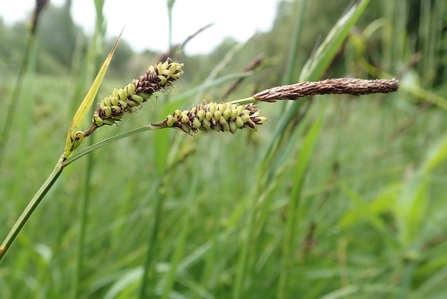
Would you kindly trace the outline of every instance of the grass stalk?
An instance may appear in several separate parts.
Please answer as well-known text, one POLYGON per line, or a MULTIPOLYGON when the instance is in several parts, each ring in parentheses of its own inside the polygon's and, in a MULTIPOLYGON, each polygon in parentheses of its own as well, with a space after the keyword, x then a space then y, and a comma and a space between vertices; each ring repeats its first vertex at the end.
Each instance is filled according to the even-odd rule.
POLYGON ((238 269, 233 290, 233 298, 236 299, 244 298, 244 284, 247 278, 249 265, 249 251, 251 246, 251 242, 254 231, 255 214, 256 204, 256 200, 255 196, 246 196, 247 205, 246 205, 248 212, 246 224, 247 223, 245 228, 242 232, 242 244, 237 264, 237 269, 238 269))
MULTIPOLYGON (((90 188, 91 172, 93 161, 92 155, 88 155, 87 160, 87 164, 85 172, 84 186, 84 190, 80 207, 80 211, 79 224, 80 222, 77 246, 75 257, 75 264, 73 278, 72 290, 72 294, 71 298, 75 299, 80 297, 80 283, 82 279, 83 261, 84 250, 86 246, 85 244, 86 234, 88 219, 88 209, 90 201, 90 196, 91 192, 90 188)), ((89 141, 92 142, 93 138, 89 141)))
POLYGON ((301 34, 305 17, 305 13, 307 6, 308 0, 299 0, 297 9, 298 13, 298 17, 297 17, 292 36, 293 36, 289 49, 289 52, 287 58, 286 65, 285 74, 282 81, 283 84, 291 84, 295 82, 293 78, 293 74, 296 69, 296 61, 298 50, 298 46, 300 42, 301 38, 301 34))
POLYGON ((51 188, 58 178, 64 168, 62 158, 60 158, 52 172, 45 182, 40 188, 31 200, 25 209, 8 234, 4 241, 0 247, 0 264, 4 258, 11 247, 13 243, 35 210, 39 205, 47 193, 51 188))
MULTIPOLYGON (((87 233, 88 213, 92 191, 90 181, 91 181, 93 165, 93 159, 92 155, 88 155, 85 169, 83 194, 80 207, 79 228, 77 247, 75 255, 75 268, 73 276, 72 293, 72 298, 75 299, 80 297, 81 289, 80 287, 83 275, 83 258, 86 246, 85 242, 87 233)), ((96 16, 95 31, 86 56, 86 60, 88 67, 86 69, 86 75, 89 76, 90 74, 98 71, 99 57, 104 41, 106 27, 105 26, 103 11, 104 4, 104 0, 94 0, 96 16)), ((94 136, 90 136, 89 143, 90 146, 94 144, 94 136)), ((93 115, 93 106, 90 111, 93 115)), ((81 91, 82 87, 77 90, 81 91)))
MULTIPOLYGON (((191 222, 191 208, 188 208, 188 212, 186 210, 183 216, 180 235, 177 240, 173 255, 171 259, 170 268, 165 281, 162 299, 170 299, 170 294, 174 287, 174 283, 178 272, 180 262, 183 255, 186 242, 189 231, 189 225, 191 222)), ((196 198, 195 194, 189 194, 190 202, 189 207, 193 207, 193 202, 196 198)), ((192 182, 191 193, 195 193, 197 182, 192 182)))
POLYGON ((5 118, 5 122, 0 137, 0 168, 4 159, 4 154, 5 150, 13 124, 17 106, 23 86, 29 63, 32 52, 32 49, 35 43, 35 34, 29 34, 27 42, 23 60, 22 60, 17 79, 12 95, 10 104, 9 104, 5 118))
POLYGON ((155 216, 150 229, 148 237, 147 250, 145 257, 145 262, 144 264, 139 297, 141 299, 149 298, 153 297, 155 290, 155 286, 154 279, 155 272, 156 250, 158 246, 157 237, 159 229, 161 222, 161 218, 163 210, 163 205, 165 197, 161 192, 162 182, 160 179, 156 184, 156 195, 154 199, 155 202, 154 213, 155 216), (148 290, 151 286, 153 287, 152 291, 148 290))
POLYGON ((286 219, 286 227, 285 236, 283 240, 281 268, 282 268, 279 279, 277 298, 280 299, 286 298, 287 294, 288 294, 287 285, 289 274, 294 264, 293 255, 293 250, 297 245, 297 229, 301 220, 300 205, 302 197, 303 187, 307 169, 310 162, 310 158, 318 136, 322 126, 323 113, 321 113, 319 118, 313 125, 304 141, 297 160, 293 179, 294 183, 289 198, 286 219))

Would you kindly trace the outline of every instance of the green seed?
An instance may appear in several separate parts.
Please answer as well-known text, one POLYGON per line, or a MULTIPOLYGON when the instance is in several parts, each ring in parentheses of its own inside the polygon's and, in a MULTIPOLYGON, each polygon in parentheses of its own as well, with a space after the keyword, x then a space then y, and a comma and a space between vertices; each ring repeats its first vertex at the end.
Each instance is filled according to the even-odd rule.
POLYGON ((133 94, 135 91, 136 90, 136 86, 133 84, 131 83, 126 86, 126 91, 128 95, 133 94))
POLYGON ((137 94, 144 100, 150 99, 149 98, 152 96, 150 95, 152 94, 141 92, 137 94))
POLYGON ((104 119, 103 121, 104 125, 112 125, 117 123, 112 119, 104 119))
POLYGON ((238 129, 238 127, 234 121, 229 121, 230 132, 234 134, 238 129))
POLYGON ((205 119, 205 114, 206 114, 204 110, 198 110, 196 116, 197 114, 197 116, 199 120, 199 121, 203 121, 204 117, 205 119))
POLYGON ((268 119, 266 117, 258 116, 257 119, 258 119, 257 123, 259 124, 263 124, 263 123, 267 122, 268 119))
POLYGON ((111 109, 112 109, 112 113, 115 114, 120 114, 121 112, 121 107, 117 106, 112 106, 111 109))
POLYGON ((189 123, 189 119, 187 115, 182 115, 181 120, 182 123, 185 124, 189 123))
POLYGON ((221 132, 222 130, 222 126, 218 123, 217 122, 213 128, 213 130, 218 131, 216 132, 221 132))
POLYGON ((244 122, 241 117, 237 117, 235 121, 235 123, 238 128, 242 128, 244 126, 244 122))
POLYGON ((244 110, 244 106, 243 105, 239 105, 237 108, 237 115, 239 116, 244 110))
POLYGON ((193 126, 198 129, 202 126, 201 122, 199 121, 197 117, 196 116, 193 120, 193 126))
POLYGON ((116 96, 111 97, 110 99, 112 106, 117 106, 119 102, 119 98, 116 96))
POLYGON ((182 130, 189 134, 191 130, 192 129, 188 126, 184 124, 181 125, 182 130))
POLYGON ((210 111, 207 111, 205 114, 205 119, 209 120, 208 121, 212 119, 213 115, 210 111))
POLYGON ((110 97, 105 97, 103 101, 101 102, 104 103, 105 106, 112 106, 110 97))
POLYGON ((139 106, 139 102, 138 104, 135 100, 131 99, 128 99, 127 102, 128 106, 132 107, 136 107, 139 106))
POLYGON ((137 95, 135 94, 131 95, 132 101, 133 99, 136 103, 140 104, 142 103, 144 99, 141 95, 141 93, 137 95))
POLYGON ((168 78, 170 78, 172 75, 171 71, 167 69, 163 70, 161 74, 168 78))
POLYGON ((176 121, 172 115, 168 115, 166 123, 169 127, 172 127, 174 125, 175 121, 176 121))
POLYGON ((112 96, 118 97, 119 93, 119 90, 115 88, 114 88, 112 92, 112 96))
POLYGON ((243 123, 246 123, 250 118, 249 114, 245 114, 245 113, 241 115, 240 116, 241 120, 242 118, 243 123))
POLYGON ((107 106, 105 107, 104 107, 103 111, 105 116, 108 117, 110 117, 112 113, 111 107, 107 106))
POLYGON ((202 120, 202 126, 207 129, 210 129, 211 125, 211 122, 207 119, 206 118, 202 120))
POLYGON ((209 106, 209 112, 214 115, 214 114, 217 109, 216 105, 215 103, 211 103, 209 106))
POLYGON ((232 110, 230 109, 226 109, 223 113, 223 117, 227 120, 229 120, 231 116, 232 112, 232 110))
POLYGON ((103 125, 104 123, 102 119, 96 114, 94 114, 93 117, 93 121, 95 124, 95 125, 99 127, 103 125))
POLYGON ((123 101, 119 101, 119 106, 123 109, 127 108, 128 104, 127 102, 123 101))
POLYGON ((164 85, 165 83, 166 85, 167 80, 164 76, 160 75, 158 77, 160 80, 160 84, 164 85))

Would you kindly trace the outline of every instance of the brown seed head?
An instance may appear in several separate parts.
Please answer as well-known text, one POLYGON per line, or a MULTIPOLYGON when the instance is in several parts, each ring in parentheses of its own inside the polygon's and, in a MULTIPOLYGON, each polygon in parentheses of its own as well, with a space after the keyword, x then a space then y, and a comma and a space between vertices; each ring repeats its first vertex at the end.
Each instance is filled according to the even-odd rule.
POLYGON ((145 74, 141 76, 138 80, 134 80, 124 88, 113 90, 112 94, 102 100, 98 105, 98 109, 94 112, 93 119, 93 123, 91 127, 87 132, 86 137, 98 127, 105 125, 111 125, 121 120, 125 114, 134 112, 156 92, 166 92, 166 88, 179 78, 182 73, 183 64, 175 63, 169 57, 165 62, 150 66, 145 74))

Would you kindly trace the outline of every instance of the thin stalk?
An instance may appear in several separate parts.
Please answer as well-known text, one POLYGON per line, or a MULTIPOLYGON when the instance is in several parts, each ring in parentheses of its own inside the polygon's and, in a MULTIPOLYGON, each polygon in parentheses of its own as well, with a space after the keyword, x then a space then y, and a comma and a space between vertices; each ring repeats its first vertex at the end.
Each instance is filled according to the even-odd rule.
POLYGON ((167 1, 168 19, 168 48, 171 49, 173 45, 172 42, 172 11, 176 0, 169 0, 167 1))
POLYGON ((28 40, 24 56, 19 72, 14 90, 11 99, 12 99, 8 107, 5 118, 5 123, 0 138, 0 167, 2 162, 6 144, 9 138, 17 105, 19 101, 26 72, 27 72, 29 62, 31 55, 33 44, 34 46, 35 37, 33 34, 29 34, 28 40))
POLYGON ((87 147, 66 159, 63 163, 64 165, 65 166, 71 163, 85 155, 86 155, 91 152, 107 145, 113 142, 141 132, 155 130, 163 129, 165 127, 159 127, 151 125, 147 125, 130 131, 119 134, 103 140, 97 143, 87 147))
MULTIPOLYGON (((80 217, 79 238, 77 243, 77 247, 75 259, 75 266, 73 278, 72 293, 72 298, 79 298, 80 289, 79 287, 82 276, 82 259, 84 251, 85 245, 85 241, 87 225, 88 217, 87 218, 91 192, 90 189, 91 173, 93 162, 92 155, 88 155, 87 160, 87 164, 85 174, 85 182, 84 195, 81 201, 80 213, 80 217)), ((94 139, 90 139, 90 143, 92 143, 94 139)))
POLYGON ((153 293, 149 293, 149 297, 147 290, 154 272, 154 256, 156 251, 157 243, 157 236, 159 229, 161 221, 161 217, 163 206, 165 196, 160 193, 160 187, 162 186, 162 182, 159 180, 156 184, 156 189, 157 189, 155 201, 155 217, 152 226, 152 228, 149 233, 147 253, 146 254, 146 260, 144 266, 141 285, 140 294, 139 298, 144 299, 152 297, 153 293))
MULTIPOLYGON (((179 272, 178 272, 180 261, 183 255, 187 237, 189 232, 189 225, 192 221, 191 220, 192 213, 190 208, 183 214, 182 224, 182 228, 179 236, 176 242, 176 247, 173 253, 170 265, 171 265, 170 269, 166 277, 164 287, 163 295, 162 299, 169 299, 174 286, 175 280, 179 272)), ((191 193, 189 197, 189 206, 193 206, 196 198, 195 192, 197 189, 197 180, 195 179, 191 186, 191 193)))
MULTIPOLYGON (((295 81, 292 79, 293 73, 296 68, 296 59, 298 50, 298 46, 300 41, 302 29, 302 25, 304 21, 304 16, 306 9, 308 0, 299 0, 297 10, 298 12, 298 16, 295 24, 291 42, 287 59, 286 66, 285 74, 282 80, 283 84, 291 84, 295 81)), ((285 103, 283 107, 284 109, 286 104, 285 103)))
MULTIPOLYGON (((249 251, 251 243, 251 239, 254 230, 255 214, 256 200, 255 196, 247 196, 248 219, 247 220, 248 224, 246 229, 244 234, 243 232, 243 242, 241 252, 239 256, 238 265, 237 270, 238 268, 237 274, 235 280, 235 285, 233 291, 233 298, 235 299, 244 298, 243 294, 244 290, 244 281, 246 281, 246 276, 248 271, 249 265, 248 266, 249 251)), ((259 190, 257 194, 261 194, 262 191, 259 190)))
MULTIPOLYGON (((86 169, 85 167, 84 194, 81 199, 80 214, 80 222, 78 236, 77 249, 75 255, 75 266, 72 287, 72 298, 75 299, 80 297, 81 288, 80 287, 83 275, 83 258, 85 250, 85 241, 87 233, 88 214, 88 210, 91 197, 91 181, 93 165, 93 159, 92 155, 88 155, 86 169)), ((86 75, 95 74, 100 66, 100 61, 99 57, 102 51, 101 50, 104 44, 106 25, 103 13, 104 0, 95 0, 96 22, 95 31, 87 53, 87 57, 86 61, 87 65, 86 70, 87 70, 86 75)), ((94 144, 94 136, 90 136, 89 143, 90 146, 94 144)), ((90 109, 92 114, 94 109, 92 106, 90 109)), ((80 85, 79 91, 83 88, 80 85)))
POLYGON ((307 172, 307 168, 310 162, 310 158, 312 154, 314 146, 322 126, 323 112, 322 112, 318 120, 313 125, 306 137, 301 148, 297 159, 297 163, 293 179, 294 183, 291 192, 288 203, 285 236, 283 240, 282 258, 281 265, 282 270, 280 274, 278 287, 277 298, 279 299, 286 298, 288 293, 287 289, 289 276, 294 262, 293 255, 293 249, 296 248, 297 239, 297 230, 302 219, 302 212, 300 212, 302 198, 303 186, 307 172))
POLYGON ((45 182, 37 192, 27 206, 6 237, 0 248, 0 264, 4 258, 11 247, 13 243, 25 225, 45 196, 46 194, 51 188, 58 178, 64 168, 63 161, 62 156, 56 164, 55 168, 45 182))

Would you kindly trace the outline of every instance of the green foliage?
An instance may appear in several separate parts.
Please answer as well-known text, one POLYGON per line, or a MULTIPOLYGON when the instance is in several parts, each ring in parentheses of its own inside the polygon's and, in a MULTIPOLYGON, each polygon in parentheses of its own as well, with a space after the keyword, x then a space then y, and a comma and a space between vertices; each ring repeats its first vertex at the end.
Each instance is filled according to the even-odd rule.
MULTIPOLYGON (((333 75, 367 77, 399 77, 402 89, 393 95, 357 97, 322 96, 296 103, 283 109, 279 103, 259 106, 270 119, 256 134, 242 131, 233 136, 215 133, 202 134, 195 138, 173 130, 133 135, 102 148, 68 166, 29 222, 0 267, 0 298, 141 298, 146 295, 157 298, 443 298, 447 290, 446 193, 447 127, 445 89, 444 71, 445 18, 443 1, 371 1, 366 8, 335 24, 350 1, 319 1, 309 1, 297 54, 289 52, 290 39, 297 16, 298 1, 282 1, 273 29, 250 39, 228 62, 223 58, 235 45, 230 39, 209 56, 183 57, 185 74, 168 96, 161 96, 148 107, 126 118, 120 125, 96 131, 94 137, 99 140, 160 120, 177 108, 184 109, 197 103, 196 95, 219 98, 248 62, 262 51, 266 56, 260 69, 246 79, 229 101, 281 83, 289 55, 296 55, 293 79, 314 80, 333 75), (414 5, 421 8, 420 23, 415 22, 414 5), (413 65, 417 50, 425 54, 413 65)), ((12 29, 0 25, 0 34, 17 48, 0 47, 1 67, 0 96, 6 104, 17 101, 17 112, 0 170, 0 237, 5 236, 25 206, 50 172, 61 150, 70 121, 97 67, 98 48, 91 47, 78 76, 45 76, 28 71, 21 97, 11 99, 14 77, 26 40, 10 34, 12 29)), ((74 53, 66 60, 38 47, 35 60, 57 60, 53 73, 70 66, 74 53)), ((133 76, 107 79, 99 92, 104 97, 115 87, 123 87, 133 76)), ((153 62, 156 52, 132 57, 130 64, 140 72, 153 62)), ((124 45, 122 55, 117 53, 117 65, 125 64, 131 50, 124 45)))

